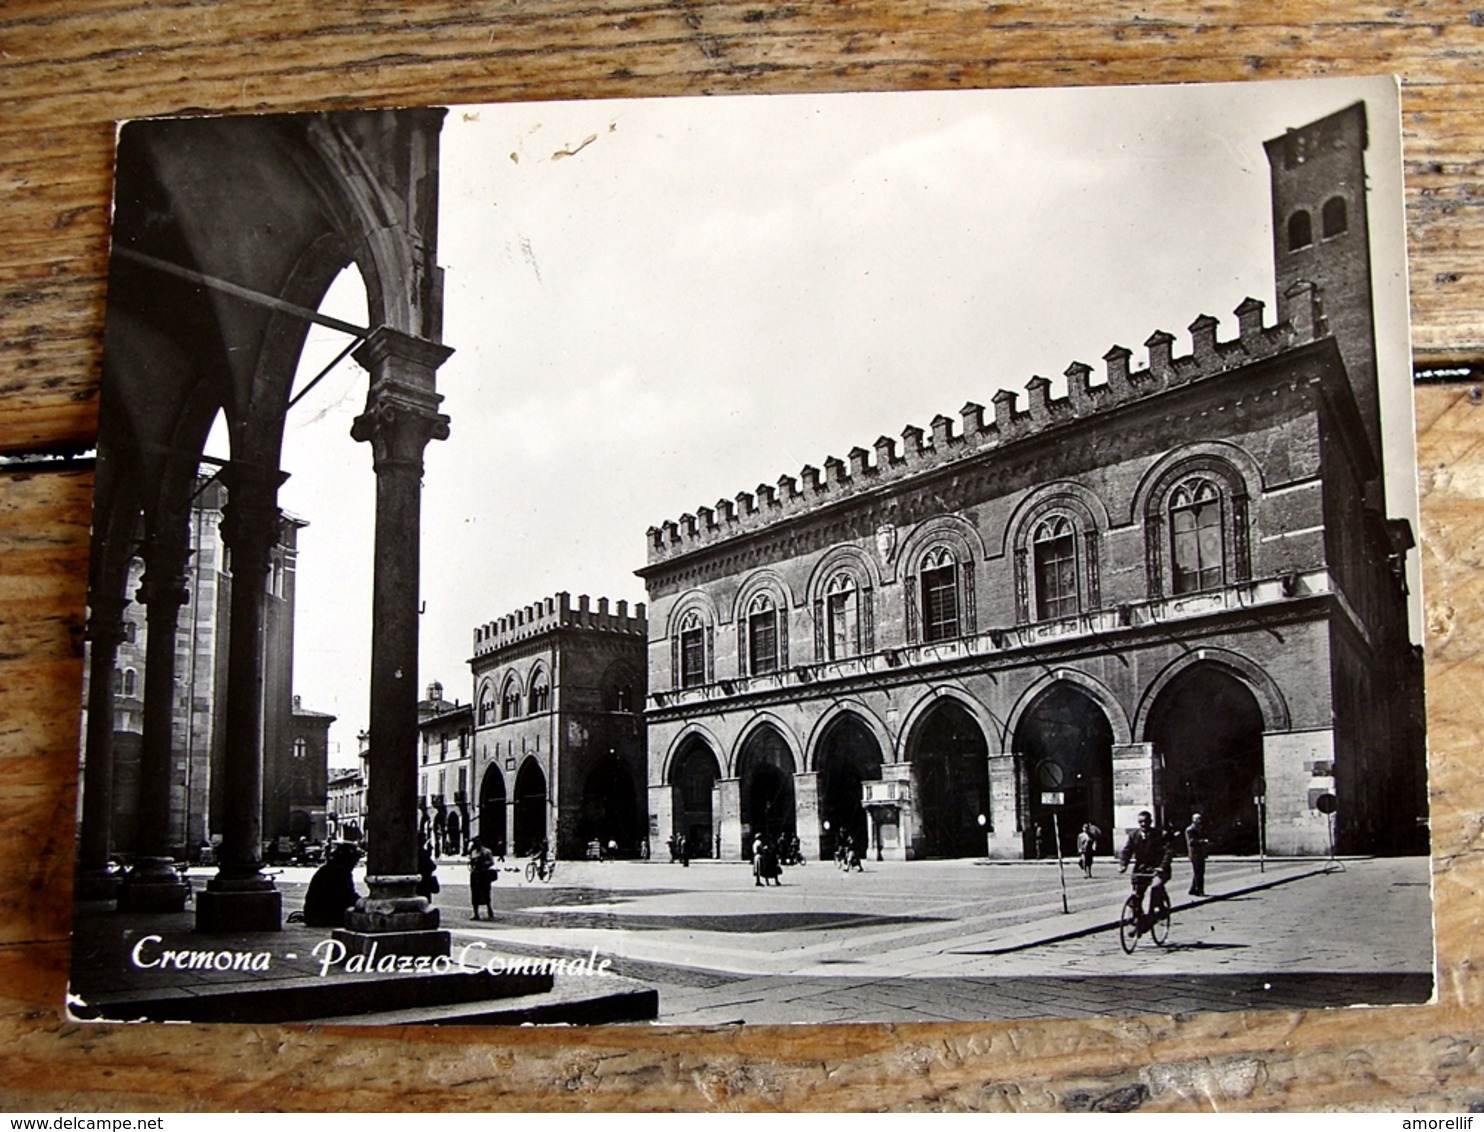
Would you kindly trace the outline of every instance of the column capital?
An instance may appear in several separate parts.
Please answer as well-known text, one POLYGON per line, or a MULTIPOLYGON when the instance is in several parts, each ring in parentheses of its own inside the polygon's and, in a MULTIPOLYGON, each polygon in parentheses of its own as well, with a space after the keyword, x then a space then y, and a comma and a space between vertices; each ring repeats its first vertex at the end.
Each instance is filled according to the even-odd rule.
POLYGON ((232 551, 234 572, 241 570, 266 571, 271 551, 278 538, 281 513, 277 503, 277 491, 289 476, 276 468, 234 461, 221 470, 220 478, 228 492, 219 529, 224 543, 232 551))
POLYGON ((354 420, 351 430, 352 440, 371 443, 373 448, 373 468, 378 469, 401 465, 413 466, 421 476, 423 451, 430 440, 446 440, 450 434, 448 416, 434 411, 439 398, 434 394, 430 403, 419 404, 417 399, 410 399, 393 387, 373 387, 366 411, 354 420))
POLYGON ((374 466, 414 465, 421 474, 422 451, 430 440, 444 440, 449 436, 449 417, 436 411, 443 398, 436 392, 436 370, 454 352, 449 346, 384 326, 376 328, 352 356, 371 376, 365 412, 354 421, 351 432, 353 440, 372 442, 374 466))
POLYGON ((177 609, 189 602, 190 596, 185 571, 185 562, 179 563, 147 564, 145 573, 141 577, 136 599, 153 613, 163 608, 177 609))
POLYGON ((112 649, 122 641, 124 634, 124 612, 131 603, 129 599, 123 597, 93 595, 88 602, 89 615, 86 624, 86 638, 99 648, 112 649))

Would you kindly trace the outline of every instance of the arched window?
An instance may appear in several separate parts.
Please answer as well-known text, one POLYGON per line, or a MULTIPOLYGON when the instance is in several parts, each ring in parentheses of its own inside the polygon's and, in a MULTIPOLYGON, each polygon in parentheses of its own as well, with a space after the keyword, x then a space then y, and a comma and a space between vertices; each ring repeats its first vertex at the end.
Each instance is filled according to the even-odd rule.
POLYGON ((136 670, 132 668, 123 670, 121 683, 123 695, 130 697, 136 696, 138 683, 136 670))
POLYGON ((507 720, 520 717, 521 711, 521 695, 516 679, 512 676, 506 680, 501 700, 501 720, 507 720))
POLYGON ((928 643, 956 638, 960 633, 960 613, 958 595, 958 580, 959 564, 948 547, 939 547, 927 553, 922 562, 920 576, 923 640, 928 643))
POLYGON ((748 607, 746 619, 746 630, 748 646, 748 671, 754 675, 776 672, 779 667, 778 634, 778 614, 771 596, 766 593, 760 593, 752 600, 748 607))
POLYGON ((307 757, 307 740, 301 736, 294 739, 292 747, 292 759, 302 761, 307 757))
POLYGON ((1288 247, 1291 252, 1311 245, 1313 240, 1311 216, 1307 210, 1300 209, 1290 216, 1287 227, 1288 231, 1288 247))
POLYGON ((1171 493, 1168 504, 1171 545, 1171 573, 1172 591, 1176 594, 1192 593, 1223 585, 1225 555, 1221 493, 1213 481, 1203 477, 1195 477, 1179 484, 1171 493))
POLYGON ((492 685, 486 684, 481 688, 478 711, 478 723, 482 726, 493 722, 495 717, 495 700, 492 685))
POLYGON ((1322 232, 1324 238, 1330 238, 1344 233, 1347 229, 1348 223, 1346 203, 1344 197, 1334 196, 1324 203, 1321 216, 1322 232))
POLYGON ((1081 599, 1078 570, 1076 528, 1068 515, 1054 514, 1044 519, 1035 529, 1032 540, 1036 593, 1036 610, 1039 619, 1054 619, 1075 614, 1081 611, 1081 599))
POLYGON ((861 651, 860 610, 860 597, 855 580, 848 572, 841 572, 832 577, 826 587, 825 609, 826 621, 825 636, 827 659, 838 660, 858 655, 861 651))
POLYGON ((677 640, 679 687, 686 688, 700 686, 706 682, 706 632, 700 616, 695 610, 685 615, 680 624, 677 640))
POLYGON ((533 680, 529 696, 529 712, 533 714, 547 712, 550 708, 550 686, 546 675, 543 671, 537 673, 533 680))

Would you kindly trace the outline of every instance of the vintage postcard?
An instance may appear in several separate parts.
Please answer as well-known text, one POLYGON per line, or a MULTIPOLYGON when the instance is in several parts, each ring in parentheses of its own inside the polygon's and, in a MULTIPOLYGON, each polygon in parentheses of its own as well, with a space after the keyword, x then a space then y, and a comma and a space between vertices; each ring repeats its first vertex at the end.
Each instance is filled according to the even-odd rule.
POLYGON ((934 1021, 1426 1003, 1434 988, 1415 477, 1398 86, 1377 78, 1235 85, 604 101, 135 121, 120 126, 99 439, 69 1012, 76 1018, 452 1024, 934 1021))

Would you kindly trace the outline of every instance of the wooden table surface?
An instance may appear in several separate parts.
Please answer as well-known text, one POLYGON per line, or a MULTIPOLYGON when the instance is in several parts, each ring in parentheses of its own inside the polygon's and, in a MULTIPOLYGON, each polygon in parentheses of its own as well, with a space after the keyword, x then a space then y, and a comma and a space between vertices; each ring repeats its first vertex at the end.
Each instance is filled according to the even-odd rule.
POLYGON ((457 0, 405 4, 7 0, 0 16, 0 453, 86 446, 95 430, 114 119, 151 115, 569 98, 1242 80, 1391 72, 1402 76, 1414 340, 1419 366, 1461 368, 1454 382, 1417 390, 1440 1002, 1428 1007, 944 1025, 455 1031, 246 1026, 77 1026, 58 1020, 66 967, 90 482, 88 471, 25 468, 0 472, 0 981, 0 1108, 50 1111, 220 1109, 935 1109, 960 1110, 1376 1108, 1456 1111, 1484 1101, 1484 972, 1475 967, 1484 875, 1484 777, 1477 718, 1484 633, 1484 412, 1467 367, 1484 357, 1484 117, 1484 11, 1453 3, 1204 4, 1159 0, 1136 7, 1107 3, 700 2, 696 0, 457 0))

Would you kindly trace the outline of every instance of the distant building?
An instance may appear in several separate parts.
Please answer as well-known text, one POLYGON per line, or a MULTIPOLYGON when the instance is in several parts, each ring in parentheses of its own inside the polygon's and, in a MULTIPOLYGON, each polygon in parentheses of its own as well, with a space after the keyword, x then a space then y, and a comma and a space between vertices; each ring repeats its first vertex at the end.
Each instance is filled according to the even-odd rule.
MULTIPOLYGON (((183 580, 185 597, 176 631, 175 680, 172 708, 169 828, 176 856, 193 859, 219 835, 227 800, 221 770, 226 748, 224 711, 232 579, 229 556, 220 532, 228 490, 216 479, 202 478, 190 510, 188 571, 183 580)), ((292 689, 298 531, 308 524, 285 514, 279 521, 277 541, 270 550, 263 637, 264 687, 264 747, 262 837, 265 842, 324 837, 328 730, 335 717, 304 709, 292 689)), ((137 601, 124 606, 114 682, 113 845, 121 854, 133 853, 138 818, 140 745, 143 729, 144 668, 149 638, 145 605, 137 601)), ((137 556, 129 564, 127 592, 140 590, 145 566, 137 556)))
POLYGON ((475 629, 472 665, 474 695, 474 781, 479 789, 473 834, 501 854, 529 855, 546 839, 561 857, 582 857, 599 850, 635 857, 647 848, 650 835, 644 813, 645 747, 641 713, 644 699, 647 623, 642 603, 631 613, 623 600, 610 612, 608 598, 599 598, 595 610, 583 594, 574 608, 568 594, 561 593, 475 629))
POLYGON ((435 682, 428 687, 427 698, 419 702, 419 829, 436 847, 440 854, 462 855, 466 850, 471 818, 469 791, 473 770, 473 705, 443 699, 443 684, 435 682))
POLYGON ((1309 854, 1371 852, 1426 850, 1420 656, 1409 640, 1405 564, 1411 525, 1385 512, 1364 166, 1366 109, 1360 104, 1269 141, 1278 318, 1265 324, 1263 303, 1249 297, 1236 308, 1236 335, 1220 339, 1215 317, 1196 317, 1187 355, 1164 330, 1149 336, 1144 369, 1119 345, 1107 352, 1105 379, 1073 362, 1061 398, 1043 377, 960 412, 852 452, 650 529, 645 579, 649 594, 649 811, 652 828, 687 838, 692 855, 745 856, 753 836, 797 835, 807 856, 829 855, 843 833, 881 858, 1070 854, 1084 822, 1100 828, 1106 852, 1144 809, 1179 829, 1200 809, 1216 852, 1309 854))
POLYGON ((365 790, 366 784, 364 771, 361 766, 331 768, 327 774, 327 836, 335 840, 361 841, 364 835, 365 790))

